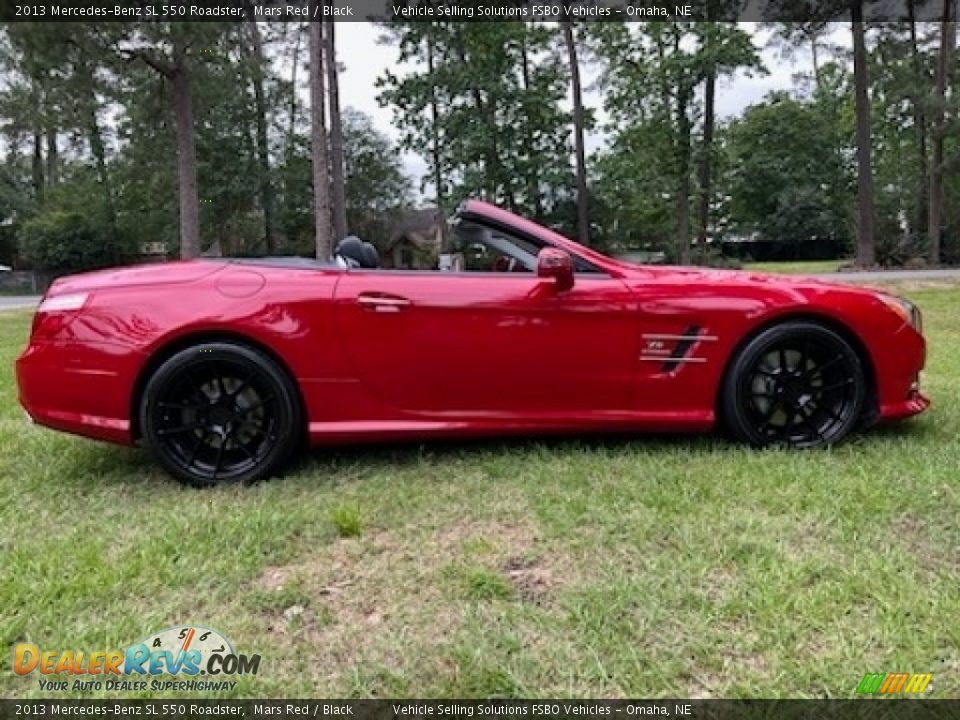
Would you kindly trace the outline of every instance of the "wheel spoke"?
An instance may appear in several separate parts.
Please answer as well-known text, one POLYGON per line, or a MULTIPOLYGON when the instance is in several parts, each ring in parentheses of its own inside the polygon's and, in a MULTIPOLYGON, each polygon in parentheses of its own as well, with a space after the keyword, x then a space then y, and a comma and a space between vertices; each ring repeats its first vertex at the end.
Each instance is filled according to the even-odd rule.
POLYGON ((810 359, 810 352, 809 354, 810 346, 809 339, 805 338, 802 346, 800 364, 798 369, 803 377, 807 371, 807 365, 810 359))
POLYGON ((229 434, 222 438, 221 443, 218 449, 216 459, 213 475, 213 479, 216 480, 221 468, 224 450, 229 434))
POLYGON ((203 427, 200 423, 196 423, 189 424, 171 428, 162 428, 157 430, 157 435, 162 436, 177 434, 194 431, 203 427))
POLYGON ((851 384, 854 382, 854 378, 847 378, 843 380, 827 386, 823 386, 815 388, 815 392, 818 396, 826 392, 830 392, 841 388, 851 384))
POLYGON ((811 421, 811 416, 809 416, 805 413, 803 408, 799 408, 798 413, 802 419, 803 423, 822 441, 826 441, 818 427, 811 421))
POLYGON ((823 371, 833 366, 844 359, 842 355, 838 355, 820 366, 815 366, 805 373, 803 377, 810 377, 813 373, 818 372, 822 375, 823 371))
POLYGON ((247 388, 255 376, 255 373, 248 373, 240 383, 230 394, 231 398, 236 398, 242 392, 247 388))
POLYGON ((200 410, 206 406, 198 403, 166 401, 160 401, 156 404, 161 408, 180 410, 200 410))
POLYGON ((205 430, 191 451, 189 458, 186 463, 187 467, 192 466, 199 450, 205 444, 207 439, 211 434, 209 430, 205 430))
POLYGON ((255 403, 240 410, 239 414, 244 415, 248 414, 253 411, 263 406, 268 403, 273 399, 273 395, 269 394, 258 400, 259 401, 255 403))

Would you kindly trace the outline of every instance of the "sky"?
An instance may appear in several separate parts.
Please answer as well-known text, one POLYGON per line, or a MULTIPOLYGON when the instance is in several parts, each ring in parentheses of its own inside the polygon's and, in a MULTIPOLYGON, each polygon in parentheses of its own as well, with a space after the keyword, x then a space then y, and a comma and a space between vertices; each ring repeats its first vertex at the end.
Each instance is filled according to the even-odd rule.
MULTIPOLYGON (((392 123, 392 110, 378 106, 374 81, 388 68, 401 75, 405 66, 398 66, 396 48, 377 43, 381 30, 371 23, 350 22, 337 24, 337 56, 342 68, 340 79, 340 101, 342 107, 350 106, 371 116, 377 128, 395 140, 399 137, 392 123)), ((753 36, 769 74, 738 75, 720 80, 717 89, 717 112, 720 119, 738 115, 747 107, 760 101, 771 91, 787 89, 794 87, 793 77, 797 72, 811 72, 811 59, 808 52, 802 51, 789 58, 783 58, 778 50, 768 42, 770 33, 754 23, 742 23, 753 36)), ((583 68, 584 84, 587 89, 584 100, 586 105, 595 109, 598 127, 603 125, 606 119, 601 107, 599 94, 590 89, 598 70, 588 66, 583 68)), ((403 159, 406 172, 413 177, 417 187, 426 167, 423 159, 413 154, 405 154, 403 159)), ((838 24, 828 41, 840 45, 848 45, 846 25, 838 24)), ((591 152, 604 144, 604 135, 596 131, 586 139, 587 151, 591 152)))

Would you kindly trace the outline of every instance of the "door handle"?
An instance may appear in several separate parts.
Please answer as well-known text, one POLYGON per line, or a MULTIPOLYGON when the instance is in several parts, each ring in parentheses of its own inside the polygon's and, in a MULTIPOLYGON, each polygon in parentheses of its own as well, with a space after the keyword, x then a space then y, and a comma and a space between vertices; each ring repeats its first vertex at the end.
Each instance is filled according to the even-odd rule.
POLYGON ((362 294, 357 297, 358 304, 367 309, 377 312, 398 312, 411 305, 411 303, 408 299, 396 296, 362 294))

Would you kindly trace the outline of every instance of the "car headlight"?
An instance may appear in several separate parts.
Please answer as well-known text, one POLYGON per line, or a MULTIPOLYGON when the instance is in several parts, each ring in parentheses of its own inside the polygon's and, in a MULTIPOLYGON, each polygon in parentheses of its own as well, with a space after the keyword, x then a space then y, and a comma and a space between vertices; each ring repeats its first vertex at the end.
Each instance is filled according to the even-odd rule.
POLYGON ((879 292, 878 297, 885 304, 904 319, 909 324, 919 332, 922 332, 922 316, 919 308, 907 299, 900 297, 879 292))

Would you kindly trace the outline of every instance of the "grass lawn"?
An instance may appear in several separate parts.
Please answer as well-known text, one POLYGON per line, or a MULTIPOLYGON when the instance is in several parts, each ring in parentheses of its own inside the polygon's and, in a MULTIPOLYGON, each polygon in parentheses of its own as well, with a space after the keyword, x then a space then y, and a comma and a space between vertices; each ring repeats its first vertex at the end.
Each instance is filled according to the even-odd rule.
POLYGON ((754 262, 744 264, 744 269, 762 272, 770 272, 790 274, 819 274, 835 272, 847 261, 842 259, 834 260, 788 261, 754 262))
POLYGON ((36 678, 14 677, 9 667, 14 643, 28 640, 50 649, 104 650, 123 647, 165 627, 189 621, 221 630, 242 652, 262 654, 260 675, 242 680, 233 695, 261 697, 377 696, 758 696, 849 697, 865 672, 934 672, 932 697, 960 697, 960 304, 959 289, 925 289, 912 294, 923 308, 931 346, 925 385, 936 405, 927 415, 821 452, 752 451, 712 437, 492 442, 314 452, 286 477, 251 487, 199 491, 181 488, 142 454, 28 426, 16 402, 11 366, 29 331, 26 312, 0 316, 0 697, 43 697, 36 678))

